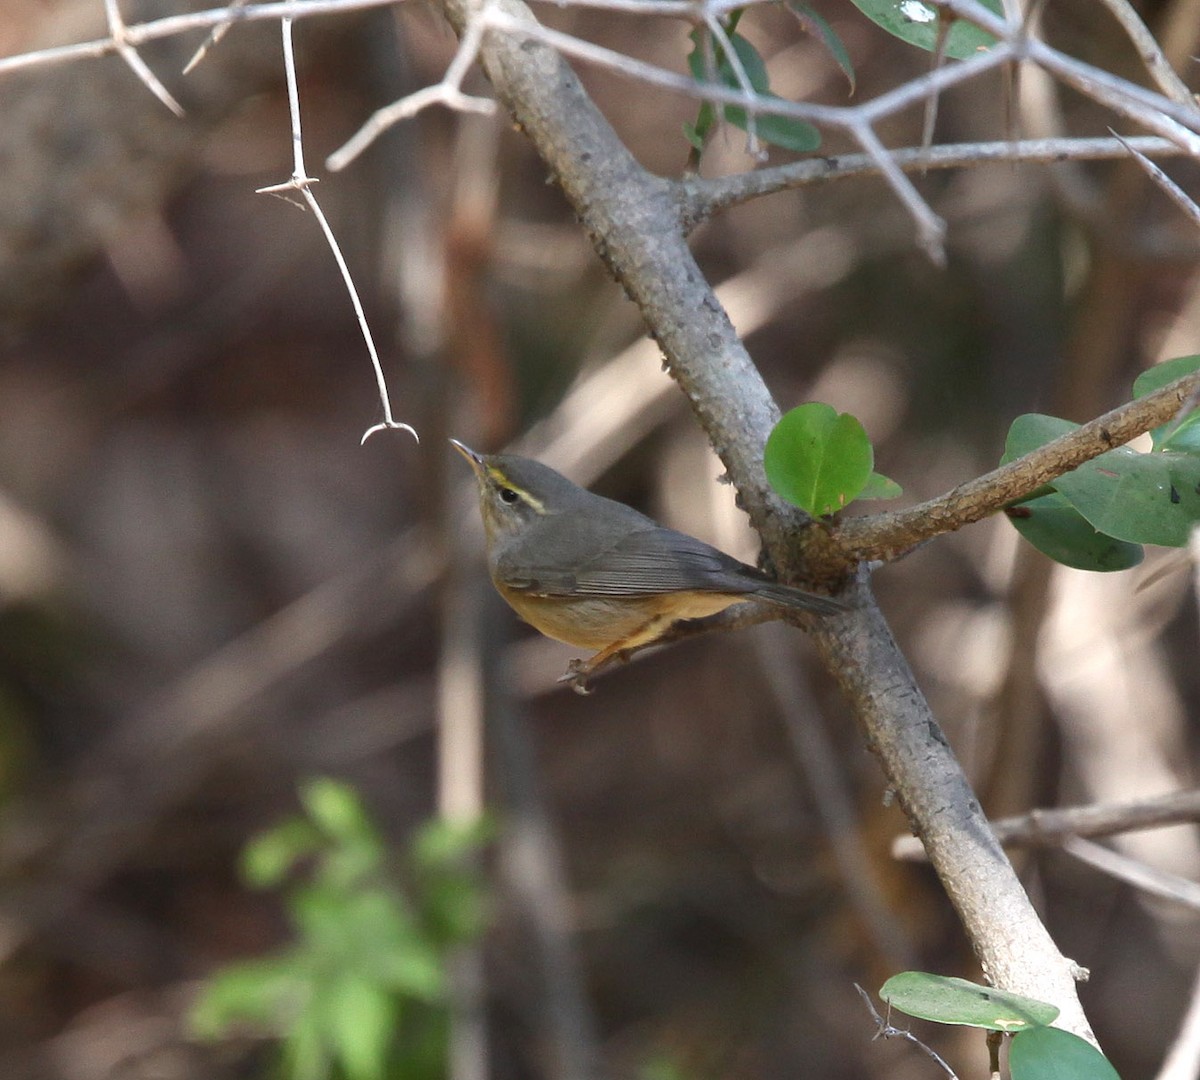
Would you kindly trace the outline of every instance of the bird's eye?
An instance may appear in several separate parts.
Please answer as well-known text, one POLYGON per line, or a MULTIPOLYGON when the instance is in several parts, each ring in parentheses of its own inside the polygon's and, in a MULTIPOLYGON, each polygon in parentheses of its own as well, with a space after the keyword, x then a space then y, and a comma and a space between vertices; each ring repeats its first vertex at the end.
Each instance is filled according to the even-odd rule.
POLYGON ((512 505, 519 501, 519 495, 514 489, 507 487, 501 487, 498 494, 501 501, 508 505, 512 505))

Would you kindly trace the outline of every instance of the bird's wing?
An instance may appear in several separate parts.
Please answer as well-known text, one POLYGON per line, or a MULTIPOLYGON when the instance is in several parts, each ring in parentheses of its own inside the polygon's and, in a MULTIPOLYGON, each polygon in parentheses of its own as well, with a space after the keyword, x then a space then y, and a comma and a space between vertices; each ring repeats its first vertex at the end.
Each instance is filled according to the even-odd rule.
POLYGON ((642 596, 685 590, 725 593, 751 592, 762 584, 751 568, 699 540, 673 530, 655 526, 630 533, 613 545, 573 568, 546 565, 524 568, 519 582, 508 576, 504 583, 510 587, 547 596, 590 596, 601 597, 642 596))

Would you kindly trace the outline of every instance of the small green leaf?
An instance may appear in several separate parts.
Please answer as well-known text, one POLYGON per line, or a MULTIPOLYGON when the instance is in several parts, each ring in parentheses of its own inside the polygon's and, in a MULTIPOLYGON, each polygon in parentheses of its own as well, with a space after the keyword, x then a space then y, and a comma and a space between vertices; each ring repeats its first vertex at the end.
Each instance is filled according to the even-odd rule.
POLYGON ((1176 423, 1162 426, 1151 431, 1151 435, 1155 450, 1172 451, 1196 455, 1200 454, 1200 410, 1192 412, 1176 423))
POLYGON ((1200 355, 1190 355, 1162 362, 1143 371, 1135 380, 1133 386, 1134 399, 1140 398, 1159 389, 1180 378, 1200 370, 1200 355))
POLYGON ((703 151, 705 143, 705 137, 700 130, 701 125, 699 117, 696 123, 684 122, 682 128, 686 140, 698 151, 703 151))
POLYGON ((290 1080, 329 1080, 331 1073, 331 1065, 326 1028, 324 1024, 325 1018, 314 1002, 314 1007, 307 1008, 288 1029, 282 1047, 283 1057, 281 1073, 290 1080))
MULTIPOLYGON (((910 44, 931 52, 937 47, 939 13, 937 8, 920 0, 852 0, 860 11, 883 29, 910 44)), ((954 59, 964 59, 995 44, 995 38, 964 20, 956 20, 947 35, 945 55, 954 59)), ((1002 15, 1002 0, 981 0, 982 5, 997 15, 1002 15)))
POLYGON ((1099 532, 1057 491, 1047 495, 1025 501, 1007 511, 1009 520, 1025 540, 1050 558, 1066 566, 1089 571, 1106 572, 1125 570, 1139 564, 1145 555, 1141 545, 1128 543, 1099 532))
POLYGON ((1020 1032, 1013 1037, 1009 1052, 1009 1069, 1012 1080, 1120 1080, 1118 1073, 1100 1051, 1077 1035, 1057 1028, 1044 1027, 1020 1032))
MULTIPOLYGON (((1117 447, 1056 478, 1052 485, 1098 532, 1134 544, 1154 544, 1164 546, 1185 546, 1193 527, 1200 519, 1200 456, 1170 451, 1139 453, 1127 447, 1117 447)), ((1036 414, 1019 416, 1011 425, 1003 461, 1015 458, 1078 427, 1067 420, 1036 414)))
MULTIPOLYGON (((746 87, 722 48, 714 42, 710 53, 705 46, 706 34, 698 27, 689 34, 694 46, 687 58, 690 73, 699 82, 715 81, 731 89, 745 91, 746 87), (716 71, 710 70, 712 59, 716 59, 716 71)), ((820 146, 820 134, 812 125, 794 118, 756 113, 754 126, 758 137, 765 142, 796 152, 808 152, 820 146)), ((750 89, 760 97, 781 100, 769 91, 769 81, 765 63, 758 51, 747 39, 731 31, 728 36, 750 89)), ((701 140, 699 144, 689 135, 689 141, 700 150, 715 117, 711 104, 705 103, 691 132, 701 140)), ((739 106, 724 106, 721 113, 730 124, 746 132, 749 126, 746 110, 739 106)))
POLYGON ((299 795, 305 809, 315 823, 332 837, 344 841, 356 842, 365 836, 374 836, 374 829, 356 792, 351 786, 327 777, 318 777, 304 782, 300 787, 299 795))
POLYGON ((410 855, 416 865, 424 869, 437 869, 460 863, 463 859, 475 853, 495 835, 496 829, 491 817, 484 816, 468 821, 448 821, 440 819, 431 820, 416 830, 410 842, 410 855))
POLYGON ((280 884, 296 862, 315 853, 321 847, 321 837, 309 821, 299 818, 294 818, 259 834, 246 845, 241 858, 241 871, 243 879, 251 888, 265 889, 280 884))
POLYGON ((383 988, 355 974, 347 973, 328 989, 328 996, 325 1002, 325 1022, 335 1056, 341 1063, 347 1080, 383 1080, 386 1071, 388 1047, 392 1039, 399 1008, 397 1000, 383 988))
POLYGON ((821 403, 807 403, 789 411, 772 430, 764 450, 764 467, 772 487, 784 498, 815 516, 836 512, 852 502, 864 490, 872 473, 873 450, 861 423, 849 414, 838 414, 831 406, 821 403))
POLYGON ((1016 994, 976 984, 967 980, 921 972, 910 971, 900 973, 888 979, 880 991, 880 997, 893 1007, 909 1015, 942 1023, 957 1024, 1006 1032, 1047 1025, 1058 1016, 1059 1010, 1055 1006, 1016 994))
POLYGON ((208 981, 189 1014, 189 1028, 200 1038, 211 1039, 220 1037, 239 1024, 250 1025, 281 1036, 308 1000, 312 988, 292 955, 248 961, 229 966, 208 981))
MULTIPOLYGON (((804 121, 789 117, 760 113, 755 116, 755 133, 763 142, 797 153, 805 153, 817 149, 822 141, 816 128, 804 121)), ((740 130, 749 132, 750 127, 746 111, 740 106, 725 106, 725 117, 732 125, 740 130)), ((766 93, 759 96, 780 101, 775 94, 766 93)))
POLYGON ((858 500, 886 500, 896 498, 903 494, 903 489, 897 482, 877 472, 872 472, 866 484, 858 496, 858 500))
MULTIPOLYGON (((1200 410, 1194 409, 1181 420, 1153 429, 1151 434, 1154 450, 1171 450, 1195 454, 1200 453, 1200 410)), ((1141 373, 1133 384, 1134 398, 1140 398, 1200 369, 1200 356, 1194 355, 1172 359, 1156 365, 1141 373)))
POLYGON ((854 69, 848 52, 843 43, 826 19, 802 0, 788 0, 787 5, 793 12, 807 31, 822 42, 848 79, 851 94, 855 92, 856 82, 854 69))

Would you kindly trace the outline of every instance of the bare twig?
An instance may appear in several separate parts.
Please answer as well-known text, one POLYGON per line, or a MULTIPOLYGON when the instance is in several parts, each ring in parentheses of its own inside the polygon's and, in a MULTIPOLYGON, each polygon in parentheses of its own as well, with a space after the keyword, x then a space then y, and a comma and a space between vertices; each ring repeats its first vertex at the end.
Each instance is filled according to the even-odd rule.
POLYGON ((1148 866, 1144 863, 1087 840, 1070 836, 1062 843, 1062 850, 1093 867, 1138 889, 1200 910, 1200 885, 1173 873, 1148 866))
MULTIPOLYGON (((210 50, 218 44, 230 27, 231 22, 227 21, 219 24, 212 29, 206 39, 197 49, 183 69, 183 74, 187 75, 201 62, 210 50)), ((230 4, 231 11, 243 8, 249 0, 233 0, 230 4)))
POLYGON ((362 437, 363 444, 376 431, 390 428, 405 430, 417 438, 416 429, 393 418, 386 382, 371 332, 355 284, 335 235, 311 189, 315 179, 308 176, 304 159, 299 97, 295 68, 291 17, 283 17, 281 26, 293 145, 293 173, 288 181, 258 189, 260 193, 283 195, 287 192, 297 191, 312 211, 320 226, 341 273, 350 298, 373 365, 385 420, 368 428, 362 437))
POLYGON ((980 520, 1038 489, 1057 477, 1159 425, 1169 422, 1200 385, 1200 372, 1181 378, 1157 391, 1121 406, 1020 458, 961 485, 946 494, 904 510, 843 521, 833 534, 838 560, 891 560, 929 539, 980 520))
POLYGON ((1159 167, 1120 136, 1116 135, 1140 167, 1172 200, 1191 220, 1196 225, 1200 225, 1200 207, 1159 167))
MULTIPOLYGON (((1189 790, 1132 802, 1049 809, 1036 809, 1028 814, 993 821, 990 827, 1002 844, 1029 847, 1053 847, 1069 837, 1093 838, 1176 824, 1200 822, 1200 790, 1189 790)), ((918 861, 924 858, 923 848, 914 836, 897 837, 892 846, 892 857, 908 861, 918 861)))
MULTIPOLYGON (((213 28, 225 23, 248 21, 276 20, 284 17, 299 18, 335 14, 395 4, 396 0, 306 0, 300 5, 294 0, 273 0, 267 3, 228 6, 204 11, 166 17, 139 24, 125 25, 122 36, 128 45, 136 47, 151 41, 169 38, 188 32, 213 28)), ((103 57, 119 51, 118 42, 110 36, 85 42, 36 50, 0 59, 0 75, 26 68, 71 62, 79 59, 103 57)))
POLYGON ((182 107, 145 63, 129 41, 129 35, 118 6, 118 0, 105 0, 105 10, 110 38, 114 49, 143 84, 173 113, 181 118, 185 115, 182 107))
MULTIPOLYGON (((927 148, 913 147, 889 150, 888 155, 900 170, 911 171, 968 167, 997 162, 1056 163, 1067 161, 1113 159, 1127 157, 1128 147, 1147 155, 1174 157, 1189 153, 1176 143, 1155 135, 1125 138, 1063 138, 947 144, 927 148)), ((683 216, 686 226, 692 228, 715 213, 766 194, 822 183, 843 177, 871 174, 879 170, 877 157, 863 153, 811 158, 755 171, 712 178, 689 177, 680 182, 683 190, 683 216)))
POLYGON ((1180 77, 1165 55, 1157 40, 1128 0, 1101 0, 1127 34, 1151 76, 1164 95, 1181 104, 1194 108, 1195 102, 1190 90, 1180 77))
POLYGON ((339 171, 348 165, 388 128, 434 104, 440 104, 452 109, 492 115, 496 109, 494 100, 463 94, 461 84, 471 66, 475 63, 484 27, 484 21, 478 17, 472 20, 460 41, 459 48, 440 82, 409 95, 379 110, 340 148, 327 158, 327 167, 332 171, 339 171))
POLYGON ((876 1031, 872 1039, 886 1038, 902 1038, 912 1043, 925 1053, 953 1080, 957 1080, 957 1075, 942 1057, 908 1030, 895 1027, 880 1015, 869 995, 858 983, 854 985, 876 1025, 876 1031))

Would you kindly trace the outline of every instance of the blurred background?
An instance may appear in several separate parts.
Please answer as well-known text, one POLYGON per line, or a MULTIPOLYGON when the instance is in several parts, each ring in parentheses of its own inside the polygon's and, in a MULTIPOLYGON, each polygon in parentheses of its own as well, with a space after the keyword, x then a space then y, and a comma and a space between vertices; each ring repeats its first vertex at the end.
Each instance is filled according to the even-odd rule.
MULTIPOLYGON (((773 627, 682 643, 605 677, 586 699, 554 685, 574 651, 537 638, 497 603, 480 569, 481 542, 468 472, 445 436, 491 451, 514 443, 584 482, 753 562, 757 549, 697 425, 542 165, 507 121, 429 111, 392 131, 342 174, 322 164, 376 108, 440 78, 456 42, 432 9, 408 5, 296 25, 306 152, 380 346, 396 414, 421 433, 359 436, 381 416, 374 377, 339 274, 311 215, 254 189, 287 179, 292 161, 277 25, 237 25, 187 79, 178 74, 204 34, 191 34, 141 51, 188 112, 178 121, 113 57, 0 76, 0 1076, 36 1080, 278 1076, 271 1043, 251 1026, 222 1041, 194 1039, 186 1019, 203 981, 233 962, 276 953, 296 940, 295 911, 278 890, 248 888, 238 861, 251 837, 301 813, 297 785, 317 775, 351 784, 391 851, 403 852, 422 823, 490 811, 493 831, 472 872, 486 912, 476 945, 440 952, 458 1010, 450 1062, 395 1076, 718 1078, 931 1076, 935 1066, 907 1045, 880 1041, 857 994, 907 966, 979 978, 970 950, 929 869, 889 857, 906 826, 843 704, 799 632, 773 627)), ((1158 360, 1200 351, 1196 230, 1132 165, 996 166, 917 178, 949 228, 949 268, 939 271, 916 250, 912 222, 877 178, 846 180, 757 200, 700 228, 693 245, 782 408, 817 399, 858 415, 911 504, 995 466, 1014 415, 1039 410, 1083 421, 1127 399, 1136 373, 1158 360)), ((990 815, 1152 795, 1194 785, 1200 727, 1195 573, 1186 553, 1153 551, 1137 571, 1104 577, 1050 566, 998 519, 938 540, 876 575, 880 601, 990 815)), ((1055 850, 1014 857, 1059 946, 1093 973, 1081 992, 1102 1044, 1124 1077, 1153 1076, 1180 1026, 1200 961, 1197 911, 1129 888, 1055 850)), ((942 100, 938 141, 1106 132, 1112 117, 1030 75, 1014 86, 997 73, 942 100)), ((681 175, 693 102, 588 69, 587 86, 642 163, 662 175, 681 175)), ((785 8, 770 8, 741 26, 768 58, 776 93, 837 104, 849 100, 845 76, 785 8)), ((849 49, 862 101, 923 71, 929 57, 888 38, 846 3, 816 3, 849 49)), ((8 0, 0 17, 0 55, 105 36, 96 0, 8 0)), ((555 25, 679 71, 689 48, 685 23, 558 9, 539 13, 555 25)), ((1055 0, 1045 13, 1048 38, 1089 61, 1141 80, 1133 48, 1089 3, 1055 0)), ((1200 876, 1196 829, 1183 825, 1110 842, 1160 872, 1200 876)), ((1192 4, 1178 0, 1142 10, 1194 79, 1192 4)), ((753 168, 742 133, 722 132, 704 154, 705 176, 753 168)), ((965 1075, 982 1074, 984 1044, 914 1025, 965 1075)), ((884 126, 889 146, 919 142, 917 113, 884 126)), ((130 23, 185 6, 147 0, 121 5, 130 23)), ((1195 167, 1167 163, 1169 173, 1195 192, 1195 167)))

